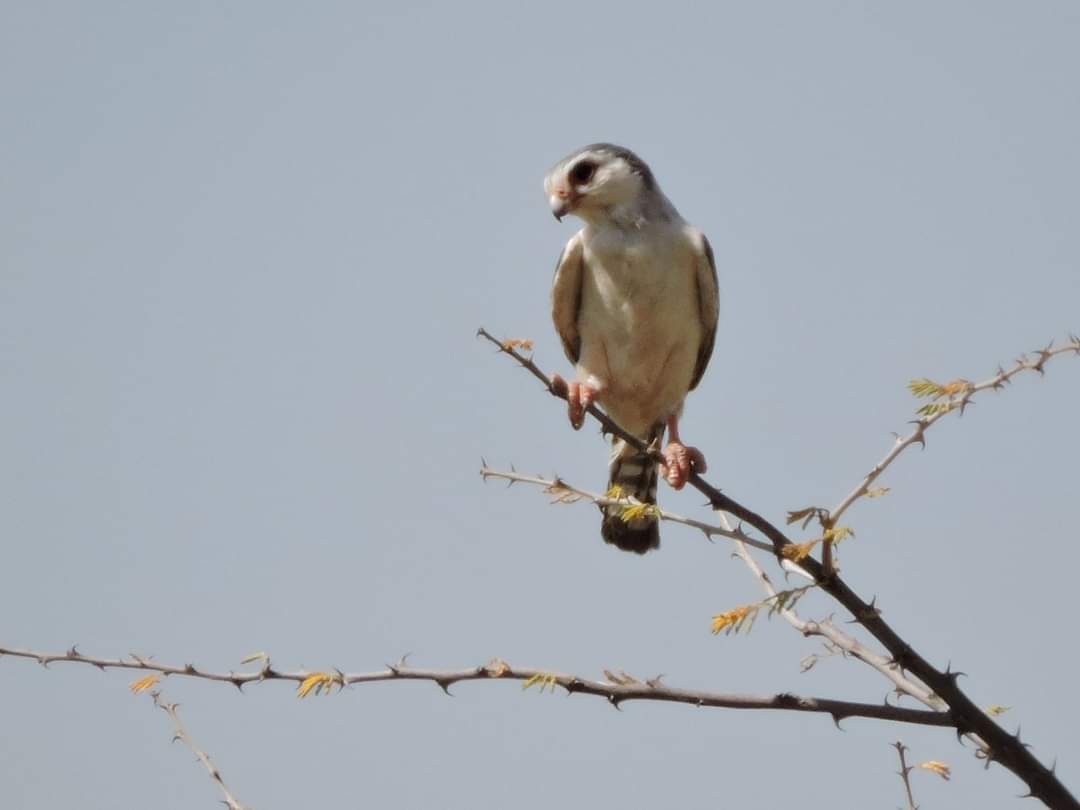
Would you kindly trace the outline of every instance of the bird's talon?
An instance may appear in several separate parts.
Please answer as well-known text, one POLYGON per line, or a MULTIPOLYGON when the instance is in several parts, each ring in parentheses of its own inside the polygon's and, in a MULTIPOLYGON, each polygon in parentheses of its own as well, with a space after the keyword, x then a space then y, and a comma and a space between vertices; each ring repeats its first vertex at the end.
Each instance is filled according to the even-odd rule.
POLYGON ((691 472, 703 473, 706 469, 704 455, 695 448, 689 447, 677 442, 670 442, 663 452, 665 462, 659 467, 665 479, 672 488, 678 490, 684 487, 687 482, 691 472))
POLYGON ((598 390, 588 383, 571 382, 567 384, 567 391, 568 413, 571 424, 574 429, 578 430, 584 425, 586 411, 597 400, 598 390))
POLYGON ((578 430, 582 427, 584 420, 585 409, 582 404, 582 387, 580 383, 576 382, 568 383, 568 392, 567 396, 569 420, 573 429, 578 430))

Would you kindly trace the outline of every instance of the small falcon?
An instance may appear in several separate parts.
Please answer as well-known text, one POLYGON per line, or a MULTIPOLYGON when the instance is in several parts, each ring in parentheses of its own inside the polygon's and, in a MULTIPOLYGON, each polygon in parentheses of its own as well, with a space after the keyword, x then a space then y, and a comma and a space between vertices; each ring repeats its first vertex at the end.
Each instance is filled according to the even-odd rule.
MULTIPOLYGON (((544 189, 556 219, 572 213, 586 225, 569 240, 558 262, 552 289, 552 317, 566 354, 576 371, 569 384, 556 374, 552 382, 567 389, 570 421, 575 430, 581 427, 588 405, 597 401, 619 425, 649 444, 670 433, 660 470, 672 488, 683 488, 691 471, 705 472, 705 459, 699 451, 682 443, 677 425, 687 393, 699 384, 712 353, 719 309, 718 281, 711 247, 702 233, 682 218, 660 189, 648 165, 629 149, 602 142, 584 147, 557 163, 544 178, 544 189)), ((609 470, 609 486, 645 504, 656 504, 657 465, 616 437, 613 441, 609 470)), ((659 546, 658 520, 650 514, 627 521, 622 516, 624 507, 605 507, 601 531, 605 541, 621 549, 642 554, 659 546)))

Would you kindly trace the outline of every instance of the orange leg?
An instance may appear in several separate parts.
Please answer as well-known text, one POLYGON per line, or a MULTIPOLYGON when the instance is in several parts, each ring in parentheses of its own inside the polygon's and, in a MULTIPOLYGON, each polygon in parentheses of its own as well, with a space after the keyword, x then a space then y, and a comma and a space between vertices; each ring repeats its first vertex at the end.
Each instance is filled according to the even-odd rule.
POLYGON ((678 430, 678 420, 676 416, 670 416, 667 421, 669 436, 669 442, 663 451, 665 462, 660 465, 661 472, 668 484, 678 491, 685 486, 691 472, 704 473, 707 469, 704 455, 696 448, 687 446, 682 443, 678 430))

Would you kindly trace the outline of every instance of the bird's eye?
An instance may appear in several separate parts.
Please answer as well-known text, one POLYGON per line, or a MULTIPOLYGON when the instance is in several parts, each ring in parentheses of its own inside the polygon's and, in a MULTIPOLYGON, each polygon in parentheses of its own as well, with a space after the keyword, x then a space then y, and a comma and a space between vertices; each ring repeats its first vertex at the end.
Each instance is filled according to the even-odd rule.
POLYGON ((596 165, 589 161, 583 161, 574 166, 570 173, 571 179, 577 184, 584 184, 589 182, 595 173, 596 165))

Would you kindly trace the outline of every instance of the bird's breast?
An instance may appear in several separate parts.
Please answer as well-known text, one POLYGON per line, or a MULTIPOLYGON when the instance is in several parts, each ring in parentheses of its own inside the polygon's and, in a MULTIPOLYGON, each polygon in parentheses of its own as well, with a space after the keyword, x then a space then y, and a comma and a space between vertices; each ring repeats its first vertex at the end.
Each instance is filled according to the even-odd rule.
POLYGON ((645 412, 666 410, 680 403, 689 385, 701 336, 701 328, 692 254, 675 240, 654 240, 626 244, 586 246, 580 321, 583 371, 596 375, 610 386, 609 401, 618 400, 639 404, 645 412))

